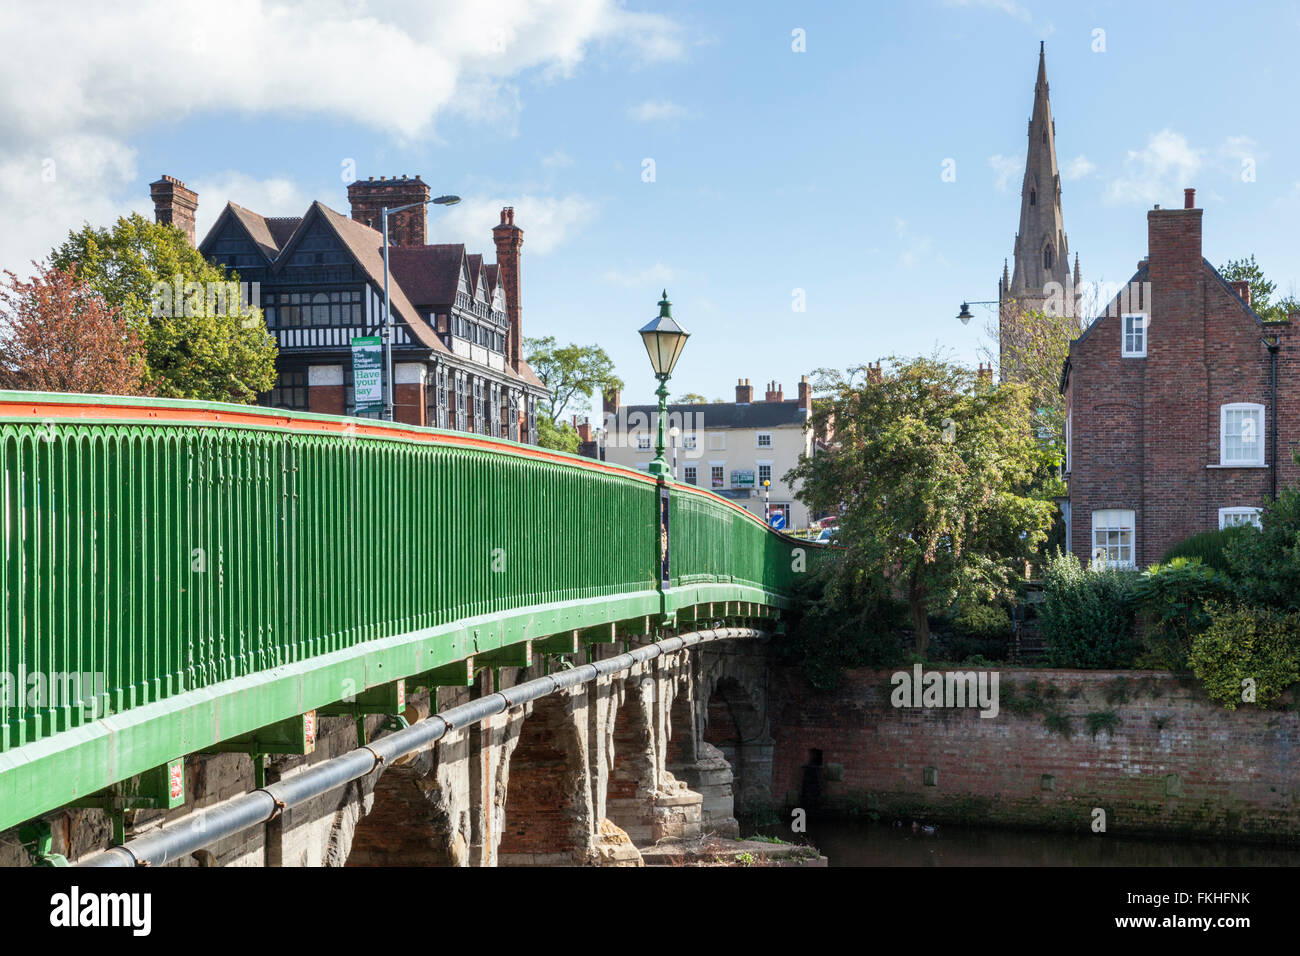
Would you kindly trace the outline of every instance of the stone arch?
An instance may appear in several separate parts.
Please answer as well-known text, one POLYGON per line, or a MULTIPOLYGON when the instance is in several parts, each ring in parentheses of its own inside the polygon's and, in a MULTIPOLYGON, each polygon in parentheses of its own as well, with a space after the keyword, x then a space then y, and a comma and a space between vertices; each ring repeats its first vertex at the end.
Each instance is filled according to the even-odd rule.
MULTIPOLYGON (((749 641, 742 647, 715 646, 708 649, 697 685, 699 696, 696 704, 699 762, 715 764, 720 760, 728 767, 732 778, 730 784, 734 805, 741 813, 771 804, 772 763, 774 747, 767 711, 766 680, 767 666, 765 656, 749 641)), ((720 809, 715 793, 715 814, 720 809)))
POLYGON ((468 847, 472 839, 467 780, 468 740, 464 731, 454 731, 433 747, 382 770, 365 801, 366 813, 360 818, 335 815, 335 831, 330 838, 331 852, 341 853, 348 866, 463 866, 469 863, 468 847))
POLYGON ((520 726, 517 741, 496 787, 505 803, 496 858, 501 865, 542 865, 587 862, 595 830, 587 756, 586 721, 575 714, 575 703, 586 695, 572 691, 540 698, 530 704, 520 726))

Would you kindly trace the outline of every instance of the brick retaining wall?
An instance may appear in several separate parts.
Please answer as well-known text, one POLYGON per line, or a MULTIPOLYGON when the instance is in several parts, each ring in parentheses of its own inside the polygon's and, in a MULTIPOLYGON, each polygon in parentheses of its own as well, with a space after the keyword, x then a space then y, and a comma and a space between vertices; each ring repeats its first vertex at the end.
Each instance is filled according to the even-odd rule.
POLYGON ((847 672, 838 689, 825 695, 809 688, 793 670, 773 671, 771 711, 775 751, 772 793, 792 807, 808 801, 820 786, 823 813, 877 812, 881 819, 1038 827, 1088 832, 1096 806, 1106 810, 1107 832, 1117 834, 1177 834, 1300 843, 1300 713, 1243 706, 1233 713, 1208 700, 1195 681, 1167 673, 1005 669, 999 671, 1002 708, 996 718, 981 718, 975 709, 895 709, 890 702, 892 670, 859 669, 847 672), (1031 698, 1028 686, 1036 681, 1047 706, 1071 718, 1068 736, 1045 727, 1043 713, 1016 713, 1006 703, 1031 698), (1085 724, 1088 713, 1105 714, 1119 723, 1093 735, 1085 724), (807 771, 814 750, 821 751, 822 769, 807 771), (806 776, 816 782, 812 790, 803 791, 806 776))

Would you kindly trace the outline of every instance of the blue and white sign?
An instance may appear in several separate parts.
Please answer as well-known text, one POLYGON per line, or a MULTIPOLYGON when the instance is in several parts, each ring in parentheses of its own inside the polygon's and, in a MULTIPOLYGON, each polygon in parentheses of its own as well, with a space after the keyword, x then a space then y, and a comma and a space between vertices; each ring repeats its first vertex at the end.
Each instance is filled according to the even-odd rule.
POLYGON ((772 528, 779 530, 783 530, 786 526, 786 516, 783 510, 772 512, 769 516, 769 522, 772 528))

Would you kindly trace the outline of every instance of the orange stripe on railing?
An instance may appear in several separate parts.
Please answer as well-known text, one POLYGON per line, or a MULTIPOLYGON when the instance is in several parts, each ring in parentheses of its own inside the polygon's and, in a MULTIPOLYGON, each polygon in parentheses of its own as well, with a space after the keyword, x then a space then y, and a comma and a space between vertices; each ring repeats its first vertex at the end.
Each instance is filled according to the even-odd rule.
MULTIPOLYGON (((145 405, 119 400, 113 403, 80 402, 0 401, 0 419, 89 419, 130 423, 197 424, 283 428, 303 432, 405 440, 507 453, 594 470, 655 485, 656 479, 634 469, 501 440, 396 423, 372 423, 367 419, 312 415, 305 417, 282 411, 249 407, 246 411, 233 406, 226 410, 158 405, 154 399, 145 405)), ((706 497, 730 507, 775 534, 762 519, 728 499, 696 486, 673 483, 672 490, 706 497)))

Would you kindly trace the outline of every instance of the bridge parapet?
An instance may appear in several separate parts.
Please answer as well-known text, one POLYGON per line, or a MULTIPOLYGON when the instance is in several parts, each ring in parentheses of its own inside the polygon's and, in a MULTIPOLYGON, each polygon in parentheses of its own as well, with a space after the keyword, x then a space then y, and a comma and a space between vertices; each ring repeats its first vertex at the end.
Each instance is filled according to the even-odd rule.
POLYGON ((666 484, 632 470, 504 440, 365 420, 198 402, 0 392, 0 824, 0 830, 75 800, 169 800, 181 757, 208 749, 311 748, 315 710, 405 682, 439 685, 453 664, 498 666, 528 652, 552 653, 576 633, 617 635, 618 622, 634 622, 638 634, 678 620, 769 618, 785 606, 808 544, 781 536, 732 503, 690 486, 666 484), (122 782, 153 773, 148 794, 123 795, 122 782))

